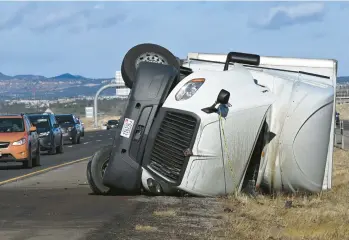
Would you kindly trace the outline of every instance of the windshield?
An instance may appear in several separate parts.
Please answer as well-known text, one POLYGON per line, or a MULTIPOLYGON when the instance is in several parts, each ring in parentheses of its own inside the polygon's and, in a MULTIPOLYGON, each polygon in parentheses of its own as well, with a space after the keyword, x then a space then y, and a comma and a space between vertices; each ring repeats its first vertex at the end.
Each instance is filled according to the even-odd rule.
POLYGON ((118 123, 118 121, 116 120, 109 120, 108 123, 110 125, 117 125, 118 123))
POLYGON ((50 131, 50 125, 49 118, 50 117, 42 115, 44 116, 29 116, 29 118, 34 127, 35 125, 37 129, 38 134, 39 133, 46 132, 50 131))
POLYGON ((0 132, 4 133, 5 132, 24 132, 25 129, 23 119, 21 118, 0 118, 0 132))
POLYGON ((56 115, 56 119, 59 124, 74 124, 74 120, 72 116, 70 115, 67 116, 63 115, 56 115))

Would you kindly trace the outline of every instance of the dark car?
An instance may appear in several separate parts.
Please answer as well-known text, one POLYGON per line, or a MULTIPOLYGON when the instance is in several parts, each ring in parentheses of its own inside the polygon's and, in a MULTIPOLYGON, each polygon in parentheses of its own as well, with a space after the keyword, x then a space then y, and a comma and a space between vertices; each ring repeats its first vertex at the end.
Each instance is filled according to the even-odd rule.
POLYGON ((71 141, 73 145, 74 144, 79 144, 82 133, 81 125, 77 118, 74 114, 56 114, 55 117, 63 132, 63 135, 64 141, 71 141))
POLYGON ((335 117, 336 121, 336 125, 339 126, 340 124, 340 115, 336 110, 335 117))
POLYGON ((77 118, 77 121, 80 126, 81 130, 81 136, 84 137, 84 123, 79 119, 81 118, 77 118))
POLYGON ((117 120, 109 120, 107 123, 107 130, 114 128, 116 128, 118 125, 119 121, 117 120))
POLYGON ((53 114, 49 113, 31 113, 27 115, 30 121, 36 128, 39 136, 40 146, 40 151, 48 151, 50 154, 63 153, 63 137, 62 132, 59 125, 56 120, 53 114))

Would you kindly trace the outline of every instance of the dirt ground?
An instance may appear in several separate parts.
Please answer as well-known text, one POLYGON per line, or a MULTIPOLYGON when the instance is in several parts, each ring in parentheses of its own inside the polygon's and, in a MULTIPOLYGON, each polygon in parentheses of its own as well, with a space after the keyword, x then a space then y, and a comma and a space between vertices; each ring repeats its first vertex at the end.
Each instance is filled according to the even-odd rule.
MULTIPOLYGON (((86 132, 87 131, 95 130, 94 129, 94 119, 92 118, 88 118, 82 117, 81 120, 84 124, 86 132)), ((121 116, 116 116, 106 115, 108 116, 98 117, 98 122, 99 130, 103 124, 104 124, 109 120, 116 119, 117 121, 120 117, 121 116)))
POLYGON ((340 119, 349 119, 349 104, 337 104, 336 107, 337 112, 341 113, 340 114, 340 119))

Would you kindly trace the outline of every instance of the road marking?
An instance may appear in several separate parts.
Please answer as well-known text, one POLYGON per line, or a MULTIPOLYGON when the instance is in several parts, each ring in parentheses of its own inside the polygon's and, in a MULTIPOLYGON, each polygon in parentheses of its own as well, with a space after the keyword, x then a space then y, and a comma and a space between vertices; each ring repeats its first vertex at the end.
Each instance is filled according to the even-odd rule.
POLYGON ((5 184, 20 180, 24 179, 25 178, 37 175, 55 169, 65 166, 80 162, 87 160, 91 158, 91 156, 87 157, 79 159, 65 163, 57 165, 43 169, 20 176, 16 177, 6 180, 0 182, 0 186, 5 184))
POLYGON ((104 135, 99 135, 101 137, 104 135))
POLYGON ((109 139, 114 139, 110 137, 109 139))
POLYGON ((88 144, 90 142, 85 142, 82 144, 88 144))
POLYGON ((103 141, 101 140, 95 140, 98 141, 103 141))
POLYGON ((70 145, 66 147, 70 147, 70 148, 74 146, 70 145))

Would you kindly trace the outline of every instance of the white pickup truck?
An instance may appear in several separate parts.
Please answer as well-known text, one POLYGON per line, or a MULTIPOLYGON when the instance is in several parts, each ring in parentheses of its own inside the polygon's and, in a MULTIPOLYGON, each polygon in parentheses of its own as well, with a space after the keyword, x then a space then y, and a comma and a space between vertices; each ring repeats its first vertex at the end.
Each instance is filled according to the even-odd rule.
POLYGON ((143 190, 150 193, 170 195, 184 193, 200 196, 213 196, 230 194, 235 192, 259 190, 265 192, 283 191, 294 192, 317 192, 331 188, 335 113, 335 95, 337 71, 337 61, 328 59, 316 59, 268 57, 251 54, 232 52, 224 54, 189 53, 186 59, 180 60, 163 47, 153 44, 142 44, 134 47, 126 54, 121 69, 122 75, 126 85, 131 88, 127 106, 118 126, 113 144, 98 151, 88 164, 87 174, 91 188, 98 194, 106 194, 112 192, 126 192, 139 193, 143 190))

